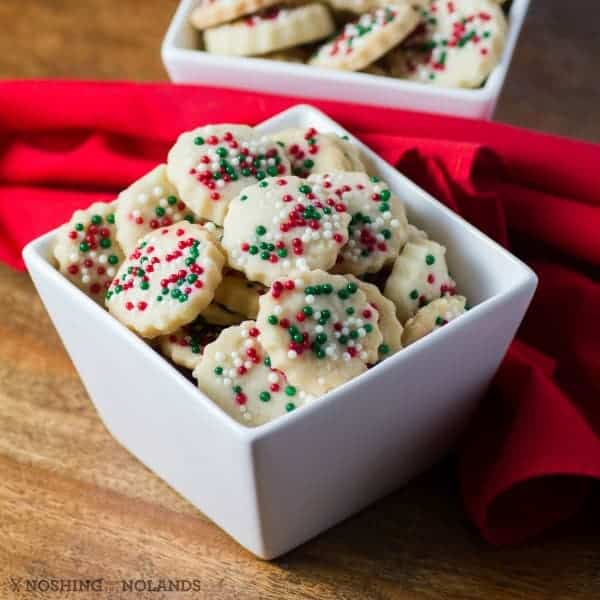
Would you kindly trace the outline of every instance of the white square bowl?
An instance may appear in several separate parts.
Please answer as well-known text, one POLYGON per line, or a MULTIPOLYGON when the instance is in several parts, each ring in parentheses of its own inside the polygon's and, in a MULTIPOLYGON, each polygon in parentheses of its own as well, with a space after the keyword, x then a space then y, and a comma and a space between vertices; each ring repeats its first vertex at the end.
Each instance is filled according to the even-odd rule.
POLYGON ((162 45, 162 58, 171 80, 177 83, 194 83, 316 99, 334 100, 476 118, 491 119, 500 95, 530 0, 513 0, 509 14, 509 32, 501 60, 482 87, 477 89, 458 89, 437 87, 410 81, 355 72, 347 72, 259 58, 228 57, 208 53, 197 49, 198 34, 189 23, 189 15, 198 0, 182 0, 170 24, 162 45))
MULTIPOLYGON (((267 560, 282 554, 384 496, 435 461, 456 439, 498 366, 528 306, 538 281, 534 273, 523 263, 411 182, 361 143, 349 136, 360 148, 371 171, 381 176, 405 203, 410 221, 426 229, 433 238, 446 245, 448 262, 460 290, 474 306, 470 311, 314 403, 254 429, 244 427, 229 417, 155 351, 74 286, 53 267, 50 256, 55 231, 30 242, 22 254, 39 293, 106 427, 127 449, 251 552, 267 560)), ((298 105, 257 126, 261 132, 270 133, 284 128, 315 126, 319 131, 350 135, 333 121, 310 106, 298 105)))

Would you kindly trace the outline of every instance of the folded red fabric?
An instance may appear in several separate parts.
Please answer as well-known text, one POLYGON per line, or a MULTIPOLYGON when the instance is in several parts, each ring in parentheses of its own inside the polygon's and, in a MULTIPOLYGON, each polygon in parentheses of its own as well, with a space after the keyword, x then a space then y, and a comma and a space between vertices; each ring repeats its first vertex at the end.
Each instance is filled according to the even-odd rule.
MULTIPOLYGON (((600 147, 496 124, 331 102, 311 102, 349 129, 400 170, 531 265, 540 278, 540 287, 526 318, 459 450, 459 472, 466 509, 486 539, 497 544, 519 542, 572 515, 582 504, 593 480, 600 478, 600 246, 600 147)), ((205 87, 73 82, 7 82, 0 85, 0 260, 21 269, 20 250, 27 241, 67 220, 73 210, 99 199, 106 200, 162 160, 180 131, 208 122, 240 122, 253 124, 303 100, 205 87)))

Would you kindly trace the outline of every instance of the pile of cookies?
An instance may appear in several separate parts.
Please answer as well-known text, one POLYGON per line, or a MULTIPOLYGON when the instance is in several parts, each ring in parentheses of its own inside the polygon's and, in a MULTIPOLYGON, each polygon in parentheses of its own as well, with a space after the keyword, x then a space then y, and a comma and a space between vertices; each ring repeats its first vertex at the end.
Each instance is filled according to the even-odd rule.
POLYGON ((239 422, 254 427, 307 404, 464 313, 466 298, 457 295, 445 259, 445 248, 408 223, 402 201, 380 178, 367 172, 357 147, 348 140, 313 129, 288 129, 267 137, 243 125, 211 125, 182 134, 168 154, 168 160, 131 185, 112 203, 97 203, 76 212, 57 234, 54 253, 59 270, 84 292, 190 376, 207 396, 239 422))
POLYGON ((501 57, 508 29, 506 16, 501 7, 502 0, 323 0, 319 2, 292 0, 282 4, 280 0, 200 0, 189 16, 192 25, 202 33, 203 47, 207 52, 221 55, 258 57, 304 63, 318 67, 357 71, 449 87, 476 88, 482 85, 501 57))

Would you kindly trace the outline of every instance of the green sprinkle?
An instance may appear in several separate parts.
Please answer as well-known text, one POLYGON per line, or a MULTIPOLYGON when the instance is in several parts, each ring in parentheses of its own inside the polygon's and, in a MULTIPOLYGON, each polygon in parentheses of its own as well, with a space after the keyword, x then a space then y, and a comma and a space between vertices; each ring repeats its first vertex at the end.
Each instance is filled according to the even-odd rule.
POLYGON ((346 290, 348 289, 340 289, 337 293, 339 298, 343 300, 348 299, 349 295, 349 292, 346 290))
POLYGON ((390 198, 391 194, 390 190, 386 189, 380 192, 380 196, 383 201, 388 201, 390 198))
POLYGON ((326 295, 328 295, 332 293, 333 291, 333 287, 331 284, 327 283, 323 284, 322 284, 321 288, 323 293, 326 295))
POLYGON ((110 239, 108 238, 102 238, 100 241, 100 246, 105 249, 110 248, 112 244, 110 239))
POLYGON ((260 181, 264 179, 266 176, 265 172, 263 171, 257 171, 255 175, 256 179, 260 181))
POLYGON ((83 242, 81 244, 80 242, 79 248, 81 252, 86 252, 89 250, 89 246, 88 243, 84 242, 83 242))
POLYGON ((269 315, 268 320, 269 324, 273 325, 277 325, 278 321, 278 320, 277 316, 273 315, 269 315))
POLYGON ((327 341, 327 335, 324 333, 318 333, 315 339, 321 345, 326 343, 327 341))
POLYGON ((106 218, 107 222, 110 224, 114 224, 115 222, 115 218, 114 214, 110 213, 112 214, 107 215, 106 218))
POLYGON ((435 324, 438 326, 443 326, 446 322, 442 317, 438 316, 435 321, 435 324))
POLYGON ((268 182, 265 180, 264 180, 259 183, 259 187, 264 188, 268 186, 268 182))
POLYGON ((265 366, 270 367, 271 367, 271 361, 269 356, 265 356, 264 363, 265 366))
POLYGON ((108 258, 108 262, 112 265, 116 265, 118 262, 118 257, 115 255, 110 255, 108 258))
POLYGON ((348 307, 346 310, 346 314, 349 315, 353 315, 355 311, 356 310, 352 307, 348 307))
POLYGON ((228 155, 228 150, 224 147, 218 147, 216 151, 217 155, 222 158, 228 155))
POLYGON ((264 235, 266 233, 266 229, 263 225, 259 225, 255 230, 257 235, 260 236, 264 235))
POLYGON ((338 342, 343 345, 346 345, 348 342, 348 338, 346 335, 342 335, 338 338, 338 342))
POLYGON ((273 165, 272 165, 268 167, 267 170, 268 175, 273 177, 277 175, 278 174, 278 170, 277 166, 273 165))
POLYGON ((261 391, 259 395, 260 400, 264 402, 268 402, 271 398, 271 396, 269 392, 267 391, 261 391))
POLYGON ((241 386, 237 385, 233 387, 233 392, 237 394, 242 392, 242 390, 241 386))
POLYGON ((75 225, 75 229, 78 231, 83 231, 84 229, 84 225, 82 223, 78 223, 75 225))
POLYGON ((389 347, 387 344, 383 343, 378 347, 378 350, 379 354, 385 355, 389 353, 389 347))
POLYGON ((311 169, 314 165, 314 161, 311 159, 305 159, 303 163, 304 168, 309 169, 311 169))
POLYGON ((307 305, 303 307, 302 312, 307 316, 311 316, 313 313, 314 312, 312 307, 307 305))
POLYGON ((249 249, 249 253, 252 255, 256 255, 258 252, 258 247, 255 245, 251 245, 249 249))
POLYGON ((312 190, 310 186, 305 184, 303 184, 299 186, 299 191, 302 193, 307 194, 311 192, 312 190))
POLYGON ((142 281, 140 285, 140 288, 143 290, 147 290, 150 286, 148 281, 142 281))
POLYGON ((296 389, 294 386, 290 385, 288 385, 287 387, 286 385, 285 391, 286 395, 290 396, 290 397, 295 395, 296 393, 296 389))
POLYGON ((191 284, 192 283, 193 283, 197 280, 197 276, 195 273, 191 273, 187 275, 187 282, 191 284))
POLYGON ((102 222, 102 217, 99 215, 93 215, 91 218, 91 223, 95 225, 100 225, 102 222))
POLYGON ((177 288, 173 288, 171 292, 171 296, 174 298, 178 298, 179 297, 181 293, 179 289, 177 288))
POLYGON ((433 255, 429 254, 428 254, 425 259, 426 264, 431 266, 432 265, 435 263, 435 258, 433 255))
POLYGON ((155 212, 156 216, 160 217, 164 216, 165 212, 165 210, 163 207, 159 206, 158 205, 155 209, 155 212))
POLYGON ((358 289, 356 284, 352 282, 351 282, 347 284, 347 289, 350 294, 352 294, 356 293, 357 289, 358 289))
POLYGON ((260 253, 260 258, 263 260, 269 260, 270 254, 271 253, 267 250, 265 250, 260 253))
POLYGON ((287 255, 287 250, 284 248, 282 248, 277 251, 277 255, 282 258, 286 257, 287 255))
POLYGON ((419 294, 418 290, 414 289, 409 294, 410 299, 414 300, 418 299, 419 295, 419 294))
POLYGON ((296 407, 296 405, 295 404, 290 402, 286 404, 286 411, 289 412, 293 411, 296 407))
POLYGON ((369 323, 368 323, 364 325, 364 328, 367 333, 371 333, 373 330, 373 325, 372 325, 369 323))
POLYGON ((370 177, 372 183, 378 183, 380 180, 381 179, 377 176, 374 175, 370 177))
POLYGON ((202 137, 198 136, 194 138, 194 144, 200 146, 204 144, 204 140, 202 137))
POLYGON ((190 214, 184 217, 184 219, 190 223, 192 224, 194 223, 194 219, 193 215, 190 214))
POLYGON ((384 239, 388 240, 391 238, 391 234, 390 230, 386 229, 385 229, 381 231, 381 233, 384 238, 384 239))
POLYGON ((245 202, 248 198, 248 196, 247 195, 243 195, 240 197, 240 201, 243 202, 245 202))

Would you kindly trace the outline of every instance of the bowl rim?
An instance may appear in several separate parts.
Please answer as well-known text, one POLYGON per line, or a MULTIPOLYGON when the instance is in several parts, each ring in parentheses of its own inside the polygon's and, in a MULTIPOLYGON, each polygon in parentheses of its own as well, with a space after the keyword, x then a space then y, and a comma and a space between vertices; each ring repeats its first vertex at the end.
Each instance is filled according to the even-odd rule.
MULTIPOLYGON (((98 316, 114 334, 124 338, 152 361, 153 366, 173 378, 180 389, 213 414, 241 441, 252 445, 299 420, 308 419, 313 412, 318 410, 322 402, 332 402, 355 387, 367 384, 373 378, 388 372, 412 354, 426 352, 429 347, 444 336, 452 335, 455 329, 469 326, 471 322, 487 313, 493 312, 497 304, 502 304, 521 294, 525 289, 537 287, 537 277, 532 269, 511 253, 418 186, 323 112, 308 104, 297 104, 256 125, 257 130, 278 126, 280 121, 308 118, 325 122, 336 134, 346 136, 359 147, 361 152, 377 170, 392 170, 397 181, 401 180, 426 202, 434 204, 443 214, 443 219, 456 221, 460 227, 468 229, 481 243, 485 244, 515 268, 517 276, 506 289, 493 294, 475 305, 460 318, 452 321, 385 360, 375 365, 362 374, 297 410, 256 427, 248 427, 238 422, 203 393, 156 350, 115 318, 106 310, 73 284, 54 267, 50 251, 50 245, 60 226, 42 235, 28 243, 22 251, 28 270, 32 267, 57 286, 63 293, 76 295, 84 310, 96 312, 98 316)), ((386 177, 386 181, 393 190, 395 182, 386 177)))

